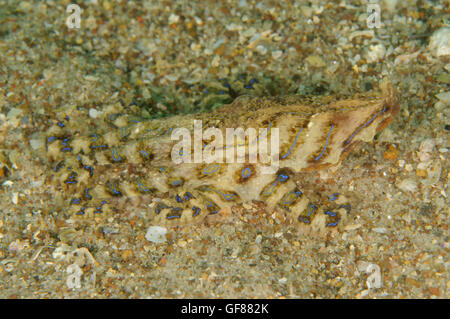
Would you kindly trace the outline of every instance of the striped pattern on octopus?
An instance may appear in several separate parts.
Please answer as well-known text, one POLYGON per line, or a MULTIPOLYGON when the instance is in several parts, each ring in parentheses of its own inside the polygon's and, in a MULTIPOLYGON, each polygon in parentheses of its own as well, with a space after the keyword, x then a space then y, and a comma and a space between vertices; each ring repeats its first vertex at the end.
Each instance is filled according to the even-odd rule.
MULTIPOLYGON (((220 214, 222 209, 246 202, 263 201, 267 209, 275 208, 285 212, 291 222, 316 231, 321 231, 341 225, 350 212, 350 206, 345 196, 333 194, 330 201, 323 205, 306 196, 304 190, 299 188, 295 182, 295 174, 323 169, 339 164, 348 153, 363 142, 368 142, 392 121, 400 110, 395 89, 385 80, 381 93, 364 94, 341 100, 330 97, 303 98, 295 96, 280 98, 256 98, 242 97, 229 104, 208 113, 172 116, 164 119, 143 120, 134 115, 138 113, 135 105, 125 106, 119 102, 106 107, 94 117, 85 109, 69 106, 62 107, 55 112, 55 123, 46 131, 44 152, 48 161, 51 178, 61 183, 60 191, 55 197, 56 206, 69 212, 72 217, 100 216, 118 213, 124 210, 145 209, 153 225, 180 226, 200 222, 210 215, 220 214), (201 121, 203 128, 214 128, 226 136, 226 128, 261 128, 255 136, 246 135, 242 141, 233 137, 231 145, 244 150, 233 162, 225 160, 208 163, 174 163, 172 153, 180 141, 170 139, 174 128, 186 128, 189 132, 194 133, 194 120, 201 121), (274 134, 272 128, 278 128, 279 152, 275 155, 279 158, 278 167, 272 174, 266 174, 268 164, 260 158, 255 162, 249 160, 252 150, 251 145, 256 144, 264 137, 267 141, 267 148, 271 149, 274 134)), ((178 154, 188 158, 199 147, 204 151, 213 149, 216 155, 221 153, 214 139, 209 140, 204 136, 199 146, 195 139, 191 149, 178 149, 178 154)))

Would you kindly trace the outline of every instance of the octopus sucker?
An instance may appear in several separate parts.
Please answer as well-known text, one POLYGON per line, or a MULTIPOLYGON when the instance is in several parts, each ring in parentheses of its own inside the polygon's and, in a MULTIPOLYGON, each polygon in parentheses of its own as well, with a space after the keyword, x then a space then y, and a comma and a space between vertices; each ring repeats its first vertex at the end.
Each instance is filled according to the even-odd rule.
POLYGON ((42 154, 46 155, 51 178, 61 184, 59 197, 63 197, 73 217, 86 218, 93 215, 101 216, 113 211, 118 212, 137 209, 146 211, 150 224, 168 227, 189 225, 201 222, 208 216, 217 214, 236 205, 253 201, 264 202, 266 209, 279 209, 287 216, 286 220, 308 233, 322 232, 341 227, 350 213, 350 204, 344 195, 327 202, 306 196, 309 190, 302 189, 296 182, 299 173, 306 173, 339 165, 350 151, 362 143, 372 141, 374 136, 392 122, 400 110, 396 90, 388 81, 382 81, 381 92, 341 99, 326 97, 305 98, 297 96, 270 98, 242 97, 209 113, 182 115, 161 119, 137 119, 120 103, 107 106, 95 120, 90 118, 88 110, 66 107, 58 111, 54 125, 47 130, 42 154), (214 128, 216 143, 222 135, 224 143, 228 128, 242 128, 244 133, 254 131, 243 138, 233 137, 232 144, 214 148, 215 156, 214 161, 207 161, 205 153, 211 151, 212 139, 196 140, 195 129, 201 123, 203 131, 214 128), (172 149, 181 141, 173 138, 176 129, 184 129, 190 144, 177 150, 178 162, 174 161, 172 149), (255 150, 267 150, 271 155, 251 156, 255 150), (233 157, 227 158, 228 147, 235 150, 233 157), (202 151, 200 158, 195 154, 202 151))

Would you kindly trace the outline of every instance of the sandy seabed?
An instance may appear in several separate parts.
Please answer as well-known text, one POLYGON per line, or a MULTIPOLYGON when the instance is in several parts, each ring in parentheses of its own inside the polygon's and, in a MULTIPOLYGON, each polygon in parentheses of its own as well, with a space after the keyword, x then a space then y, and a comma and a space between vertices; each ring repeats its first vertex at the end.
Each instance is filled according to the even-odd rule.
POLYGON ((0 298, 396 298, 448 298, 450 282, 448 278, 448 148, 450 81, 449 6, 429 1, 380 1, 380 28, 368 28, 367 2, 289 1, 237 1, 217 2, 187 1, 83 1, 80 28, 70 29, 66 26, 68 1, 0 1, 0 227, 0 298), (144 236, 149 225, 143 212, 127 212, 116 218, 86 220, 78 225, 54 205, 56 185, 46 184, 51 173, 45 159, 36 152, 42 145, 44 132, 57 118, 57 110, 67 104, 98 111, 118 99, 141 108, 143 118, 209 110, 231 101, 239 95, 335 94, 343 95, 377 89, 383 77, 388 77, 399 92, 401 111, 396 120, 373 141, 351 153, 339 167, 304 177, 320 185, 320 191, 327 192, 337 188, 352 197, 352 214, 343 232, 324 238, 304 236, 255 204, 246 204, 234 208, 229 221, 170 230, 164 243, 149 242, 144 236))

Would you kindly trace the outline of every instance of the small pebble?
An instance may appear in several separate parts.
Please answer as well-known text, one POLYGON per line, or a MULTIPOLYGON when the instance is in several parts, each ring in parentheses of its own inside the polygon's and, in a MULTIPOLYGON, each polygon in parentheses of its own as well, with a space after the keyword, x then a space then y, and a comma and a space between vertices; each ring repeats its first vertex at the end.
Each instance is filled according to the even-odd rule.
POLYGON ((182 248, 186 246, 187 245, 187 241, 185 240, 179 240, 177 244, 178 246, 182 248))
POLYGON ((398 157, 399 153, 399 152, 393 145, 389 145, 388 150, 385 151, 383 155, 385 159, 390 160, 394 160, 398 157))
POLYGON ((385 234, 387 232, 386 228, 382 227, 377 227, 379 228, 373 228, 373 231, 380 234, 385 234))
POLYGON ((256 48, 257 52, 263 55, 267 53, 267 49, 262 45, 258 45, 256 48))
POLYGON ((397 186, 399 188, 404 191, 415 192, 417 189, 417 184, 414 180, 410 179, 404 179, 406 180, 402 180, 397 186))
POLYGON ((94 108, 90 108, 92 109, 89 109, 89 115, 90 117, 95 119, 96 118, 100 116, 102 116, 100 115, 104 112, 99 111, 94 108))
POLYGON ((175 14, 171 14, 169 17, 169 24, 174 24, 178 23, 180 17, 179 16, 175 14))
POLYGON ((35 150, 40 149, 44 147, 44 142, 43 138, 36 138, 34 139, 30 139, 30 145, 33 150, 35 150))
POLYGON ((450 55, 450 28, 448 27, 442 27, 434 32, 430 39, 429 44, 429 49, 433 52, 436 57, 447 56, 445 55, 450 55))
POLYGON ((19 195, 16 191, 16 193, 13 193, 12 197, 11 201, 12 199, 13 204, 17 205, 19 200, 19 195))
POLYGON ((166 241, 166 237, 165 236, 167 232, 167 229, 163 227, 155 226, 150 226, 147 231, 145 237, 148 241, 155 243, 162 243, 166 241))
POLYGON ((371 45, 369 46, 369 50, 367 53, 367 62, 371 63, 376 62, 383 58, 386 52, 386 50, 383 44, 379 44, 375 45, 371 45))
POLYGON ((315 55, 311 55, 306 58, 306 62, 312 66, 318 68, 326 66, 326 64, 323 59, 319 56, 315 55))
POLYGON ((277 51, 273 51, 272 54, 272 58, 276 60, 277 59, 281 57, 283 52, 280 50, 275 50, 277 51))
POLYGON ((448 104, 450 103, 450 91, 446 91, 448 92, 444 92, 442 93, 436 94, 436 98, 437 98, 442 102, 448 104))

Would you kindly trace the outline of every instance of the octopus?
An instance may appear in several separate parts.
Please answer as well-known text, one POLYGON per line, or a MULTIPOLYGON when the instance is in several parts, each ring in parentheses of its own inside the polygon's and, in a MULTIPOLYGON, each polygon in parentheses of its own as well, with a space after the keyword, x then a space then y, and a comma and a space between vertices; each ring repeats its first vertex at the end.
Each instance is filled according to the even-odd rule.
POLYGON ((49 178, 60 185, 54 199, 57 206, 62 207, 74 218, 88 218, 92 216, 108 216, 128 210, 144 210, 152 225, 166 227, 183 226, 202 222, 212 215, 218 215, 236 205, 251 202, 263 202, 265 209, 281 210, 289 222, 308 232, 324 232, 342 227, 351 212, 350 203, 344 195, 333 193, 326 203, 311 195, 296 182, 299 175, 339 165, 348 153, 363 143, 372 141, 375 135, 389 125, 399 112, 399 105, 395 88, 388 81, 382 81, 381 92, 360 94, 342 100, 333 96, 311 97, 294 96, 262 98, 243 96, 228 104, 207 113, 180 115, 157 119, 142 119, 135 115, 135 106, 119 102, 107 106, 100 111, 72 106, 65 106, 57 109, 53 124, 46 132, 43 150, 48 164, 49 178), (229 138, 228 129, 240 127, 229 138), (227 136, 227 144, 223 146, 223 136, 227 136), (198 134, 198 128, 203 129, 203 136, 198 134))

